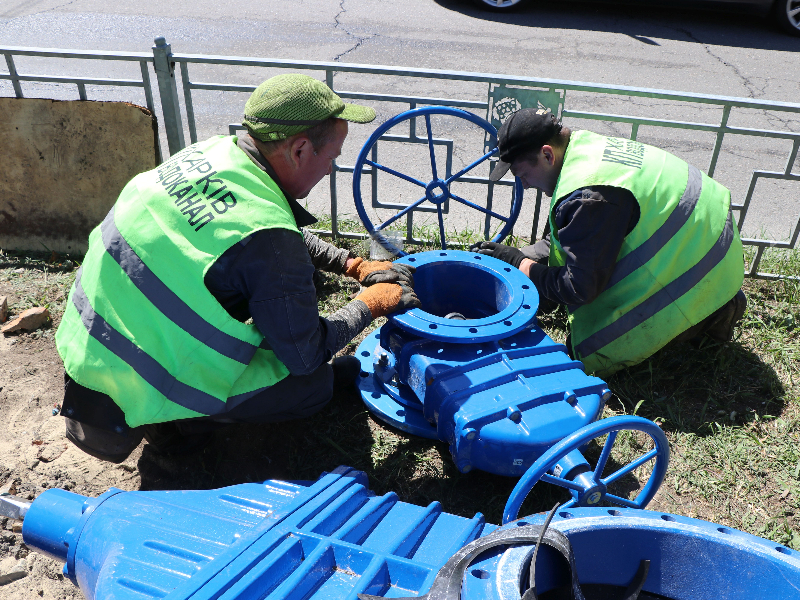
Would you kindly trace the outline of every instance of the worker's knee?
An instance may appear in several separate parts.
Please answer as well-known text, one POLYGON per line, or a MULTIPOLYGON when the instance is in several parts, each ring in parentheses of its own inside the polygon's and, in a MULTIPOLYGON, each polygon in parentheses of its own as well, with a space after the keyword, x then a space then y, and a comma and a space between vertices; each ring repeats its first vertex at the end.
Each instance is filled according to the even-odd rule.
POLYGON ((65 418, 66 428, 66 437, 81 450, 101 460, 117 463, 123 462, 139 444, 143 440, 144 432, 142 427, 124 429, 120 432, 111 431, 83 423, 69 418, 65 418))
POLYGON ((289 376, 272 386, 231 408, 224 415, 233 421, 244 422, 274 422, 305 418, 317 413, 331 400, 333 393, 333 370, 330 364, 324 363, 312 373, 300 376, 289 376))

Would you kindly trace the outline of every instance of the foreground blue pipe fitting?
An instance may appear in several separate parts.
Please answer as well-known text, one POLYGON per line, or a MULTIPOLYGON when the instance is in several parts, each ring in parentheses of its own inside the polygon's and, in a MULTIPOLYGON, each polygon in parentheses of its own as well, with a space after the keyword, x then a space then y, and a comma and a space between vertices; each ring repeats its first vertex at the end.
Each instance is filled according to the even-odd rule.
MULTIPOLYGON (((108 492, 94 500, 58 489, 46 490, 34 501, 25 518, 22 535, 27 546, 65 561, 64 574, 79 586, 87 600, 354 600, 359 592, 395 599, 428 592, 440 568, 462 547, 497 530, 479 514, 470 519, 445 513, 437 501, 425 508, 401 502, 393 492, 376 498, 367 488, 364 473, 341 466, 313 482, 268 481, 205 491, 108 492)), ((651 561, 644 591, 677 600, 795 598, 800 594, 800 553, 742 532, 699 520, 643 510, 595 508, 574 508, 557 512, 551 525, 566 535, 572 544, 580 585, 628 585, 642 560, 651 561)), ((531 544, 495 548, 479 555, 468 567, 461 588, 461 600, 519 600, 528 585, 526 570, 534 549, 531 544)), ((562 558, 545 546, 537 553, 536 584, 540 595, 561 586, 567 576, 562 558)), ((506 524, 509 529, 544 522, 541 514, 506 524)))

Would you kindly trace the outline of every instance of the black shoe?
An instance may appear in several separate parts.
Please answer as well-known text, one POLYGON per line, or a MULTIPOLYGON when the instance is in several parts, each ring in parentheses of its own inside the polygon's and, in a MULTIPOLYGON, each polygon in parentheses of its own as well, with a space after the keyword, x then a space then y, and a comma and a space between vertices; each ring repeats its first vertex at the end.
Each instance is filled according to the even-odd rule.
POLYGON ((730 341, 733 337, 734 329, 741 321, 746 310, 747 304, 747 298, 741 289, 733 298, 716 313, 717 317, 705 332, 708 336, 717 341, 724 342, 730 341))
POLYGON ((361 370, 361 363, 355 356, 340 356, 334 358, 330 361, 333 371, 334 382, 333 383, 334 389, 344 389, 353 385, 360 374, 361 370))

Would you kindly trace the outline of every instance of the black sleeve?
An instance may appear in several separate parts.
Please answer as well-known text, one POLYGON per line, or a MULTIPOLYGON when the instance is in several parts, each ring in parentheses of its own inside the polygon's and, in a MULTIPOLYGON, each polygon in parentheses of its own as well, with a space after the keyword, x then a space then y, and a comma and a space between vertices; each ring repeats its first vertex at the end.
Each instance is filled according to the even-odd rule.
POLYGON ((303 239, 313 264, 315 268, 332 273, 339 274, 343 274, 346 267, 346 262, 350 255, 348 250, 341 249, 323 240, 317 236, 303 229, 303 239))
POLYGON ((254 322, 264 336, 266 342, 294 376, 308 374, 327 361, 372 320, 364 302, 354 301, 327 319, 319 316, 315 288, 312 277, 315 268, 302 237, 295 232, 283 229, 269 229, 255 233, 227 267, 228 286, 239 291, 245 299, 254 322))
POLYGON ((625 237, 633 228, 639 220, 639 206, 632 193, 625 189, 606 186, 596 186, 575 191, 567 197, 556 207, 555 220, 559 240, 566 256, 565 267, 550 267, 538 264, 531 265, 530 276, 542 296, 552 301, 568 305, 582 305, 593 301, 604 289, 610 278, 625 237))

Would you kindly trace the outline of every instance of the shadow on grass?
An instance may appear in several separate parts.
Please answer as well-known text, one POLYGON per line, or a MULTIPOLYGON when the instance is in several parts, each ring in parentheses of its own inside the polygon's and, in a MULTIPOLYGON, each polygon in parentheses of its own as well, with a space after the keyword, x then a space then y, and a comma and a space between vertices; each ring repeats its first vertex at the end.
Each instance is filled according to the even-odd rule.
MULTIPOLYGON (((424 506, 438 500, 445 511, 467 517, 483 512, 488 522, 500 523, 505 503, 517 479, 480 472, 460 474, 455 467, 446 444, 407 435, 379 424, 370 417, 357 392, 353 390, 336 394, 330 404, 318 414, 306 420, 261 425, 247 424, 230 426, 216 432, 212 443, 202 451, 188 456, 161 457, 146 445, 138 462, 142 490, 167 489, 211 489, 247 482, 260 482, 268 479, 315 480, 324 472, 343 464, 365 471, 369 478, 369 488, 378 495, 395 492, 402 501, 424 506)), ((563 503, 567 498, 563 490, 544 491, 552 487, 541 483, 523 507, 524 514, 548 510, 558 499, 563 503)))
POLYGON ((758 355, 737 342, 721 344, 704 337, 702 344, 684 343, 665 348, 643 363, 614 375, 609 380, 609 384, 627 413, 634 413, 652 420, 658 420, 664 430, 695 434, 700 436, 712 434, 712 423, 732 425, 750 422, 756 418, 781 413, 784 408, 786 391, 776 371, 758 355))

